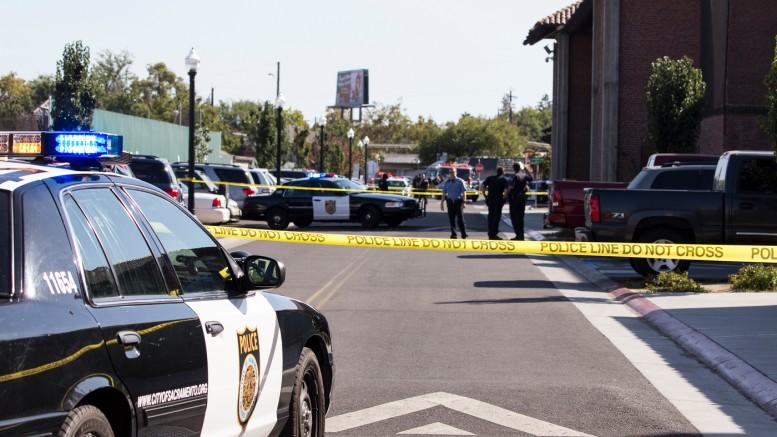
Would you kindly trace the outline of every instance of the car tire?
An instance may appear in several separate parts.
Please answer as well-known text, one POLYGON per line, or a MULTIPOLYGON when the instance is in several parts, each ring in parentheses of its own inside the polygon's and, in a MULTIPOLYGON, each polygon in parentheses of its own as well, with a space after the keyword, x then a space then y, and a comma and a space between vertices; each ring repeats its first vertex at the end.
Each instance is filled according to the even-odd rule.
POLYGON ((293 224, 299 228, 304 228, 310 226, 312 222, 312 220, 302 219, 304 220, 297 220, 293 221, 293 224))
POLYGON ((381 220, 381 212, 376 207, 370 206, 364 208, 361 212, 360 216, 360 220, 363 227, 368 228, 376 228, 379 224, 381 220))
POLYGON ((387 223, 389 227, 395 228, 400 226, 403 222, 404 220, 400 218, 393 218, 389 219, 386 219, 386 223, 387 223))
POLYGON ((289 418, 281 434, 285 437, 323 437, 325 430, 325 415, 326 411, 324 387, 322 374, 318 360, 314 352, 305 346, 302 351, 296 369, 296 374, 289 411, 289 418))
POLYGON ((265 216, 268 225, 271 229, 276 230, 284 230, 289 226, 289 221, 288 214, 284 211, 278 208, 274 208, 267 212, 265 216))
POLYGON ((58 434, 59 437, 81 437, 85 436, 104 437, 114 437, 114 433, 108 420, 104 414, 97 408, 91 405, 82 405, 70 411, 65 420, 58 434))
MULTIPOLYGON (((687 272, 690 266, 690 261, 674 259, 658 259, 632 258, 630 261, 631 267, 638 273, 646 278, 651 278, 656 276, 662 272, 687 272)), ((638 238, 638 242, 645 243, 679 244, 692 242, 692 239, 685 234, 676 230, 668 228, 658 228, 647 231, 638 238)))

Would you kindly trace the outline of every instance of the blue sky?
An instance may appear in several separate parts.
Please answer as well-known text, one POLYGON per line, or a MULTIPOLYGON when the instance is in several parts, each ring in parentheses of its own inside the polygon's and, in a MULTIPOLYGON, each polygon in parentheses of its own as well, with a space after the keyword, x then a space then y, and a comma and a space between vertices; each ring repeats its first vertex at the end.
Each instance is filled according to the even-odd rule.
POLYGON ((103 50, 129 50, 135 58, 134 72, 143 75, 146 64, 161 61, 185 77, 184 57, 193 45, 203 59, 198 75, 198 92, 204 94, 214 87, 217 100, 274 99, 276 82, 267 73, 275 71, 275 61, 281 61, 281 90, 289 105, 302 110, 310 121, 335 101, 336 71, 358 68, 370 69, 370 100, 385 103, 401 102, 411 116, 430 115, 437 121, 456 120, 461 113, 494 115, 502 95, 512 89, 517 107, 534 103, 552 90, 552 63, 545 63, 544 43, 530 48, 521 44, 532 24, 542 17, 572 2, 572 0, 463 0, 451 1, 429 0, 229 1, 136 0, 124 2, 101 1, 12 0, 4 2, 4 19, 0 31, 0 75, 12 70, 28 80, 42 73, 53 73, 65 42, 81 39, 91 47, 93 56, 103 50))

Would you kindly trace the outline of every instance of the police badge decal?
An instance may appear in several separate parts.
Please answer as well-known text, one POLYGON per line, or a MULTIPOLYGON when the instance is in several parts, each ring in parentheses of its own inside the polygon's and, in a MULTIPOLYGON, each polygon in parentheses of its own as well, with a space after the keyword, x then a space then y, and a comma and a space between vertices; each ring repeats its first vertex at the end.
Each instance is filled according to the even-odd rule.
POLYGON ((240 381, 238 395, 238 418, 241 425, 245 425, 251 417, 256 405, 259 392, 259 343, 257 330, 246 327, 242 333, 237 333, 240 368, 240 381))
POLYGON ((335 214, 336 210, 336 201, 334 200, 326 200, 325 203, 325 210, 327 214, 331 215, 335 214))

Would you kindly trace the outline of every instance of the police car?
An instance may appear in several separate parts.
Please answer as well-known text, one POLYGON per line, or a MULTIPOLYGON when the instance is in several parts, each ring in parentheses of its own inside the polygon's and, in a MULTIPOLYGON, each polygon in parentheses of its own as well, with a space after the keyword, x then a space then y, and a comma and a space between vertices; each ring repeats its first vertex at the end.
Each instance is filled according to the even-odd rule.
POLYGON ((244 218, 265 220, 270 228, 279 230, 286 229, 291 221, 299 227, 309 226, 313 221, 346 222, 360 222, 364 227, 373 228, 384 222, 393 227, 398 226, 406 220, 420 215, 418 204, 415 199, 395 194, 368 192, 359 192, 366 187, 344 178, 323 176, 296 180, 285 183, 269 196, 250 196, 245 199, 244 218))
POLYGON ((229 254, 190 214, 159 189, 139 180, 105 172, 72 170, 102 154, 115 154, 121 146, 120 138, 98 133, 0 133, 0 174, 0 352, 0 435, 117 436, 154 435, 272 435, 323 436, 325 415, 330 404, 334 370, 330 331, 325 317, 302 302, 260 290, 280 287, 286 277, 283 264, 272 259, 240 252, 229 254), (70 170, 6 157, 56 156, 55 161, 69 163, 70 170))

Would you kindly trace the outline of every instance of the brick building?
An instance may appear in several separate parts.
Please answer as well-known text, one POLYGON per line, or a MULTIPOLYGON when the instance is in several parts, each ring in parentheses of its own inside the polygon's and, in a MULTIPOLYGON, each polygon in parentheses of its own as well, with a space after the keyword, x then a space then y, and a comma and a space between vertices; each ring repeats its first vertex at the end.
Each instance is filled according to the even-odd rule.
POLYGON ((677 58, 687 54, 702 70, 707 86, 704 114, 698 152, 718 154, 731 149, 767 149, 772 145, 762 128, 765 113, 765 79, 773 54, 777 22, 773 0, 580 0, 537 22, 523 43, 531 46, 545 39, 553 39, 554 80, 553 85, 553 177, 586 180, 629 180, 641 169, 650 152, 645 145, 647 122, 645 90, 652 62, 662 56, 677 58))

